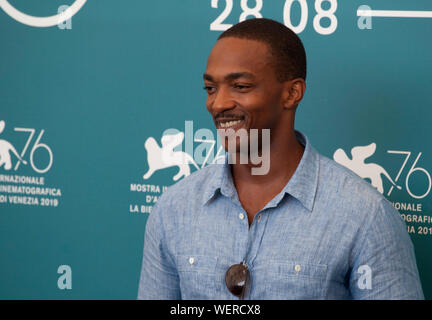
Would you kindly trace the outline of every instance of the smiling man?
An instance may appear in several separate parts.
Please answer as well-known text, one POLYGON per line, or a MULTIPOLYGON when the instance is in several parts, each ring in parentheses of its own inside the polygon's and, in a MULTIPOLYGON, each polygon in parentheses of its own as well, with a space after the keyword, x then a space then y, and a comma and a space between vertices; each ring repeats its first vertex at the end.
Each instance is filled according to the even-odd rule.
POLYGON ((253 143, 251 132, 256 129, 262 134, 267 128, 270 132, 267 149, 263 141, 258 147, 261 155, 269 150, 269 167, 266 174, 253 174, 254 162, 229 161, 229 155, 223 165, 212 165, 196 172, 168 189, 157 202, 147 222, 141 277, 138 295, 140 299, 424 299, 416 264, 413 246, 400 215, 383 196, 367 183, 350 171, 318 153, 303 134, 294 129, 295 112, 304 95, 306 86, 306 56, 304 48, 297 35, 280 23, 267 19, 251 19, 235 25, 220 36, 209 56, 204 77, 205 88, 208 94, 206 106, 219 130, 232 130, 224 139, 236 139, 236 148, 231 154, 235 160, 241 153, 238 131, 246 132, 249 146, 253 143))

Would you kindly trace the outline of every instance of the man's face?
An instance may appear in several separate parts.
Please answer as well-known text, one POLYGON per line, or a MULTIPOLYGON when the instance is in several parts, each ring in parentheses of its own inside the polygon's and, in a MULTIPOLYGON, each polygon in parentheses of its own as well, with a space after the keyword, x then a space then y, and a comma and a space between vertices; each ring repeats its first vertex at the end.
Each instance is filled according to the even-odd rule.
POLYGON ((244 127, 249 133, 249 129, 271 129, 275 127, 280 119, 283 108, 282 99, 282 84, 277 80, 273 61, 267 44, 257 41, 228 37, 217 41, 209 56, 204 77, 205 88, 208 93, 206 107, 213 117, 217 129, 232 129, 237 130, 244 127))

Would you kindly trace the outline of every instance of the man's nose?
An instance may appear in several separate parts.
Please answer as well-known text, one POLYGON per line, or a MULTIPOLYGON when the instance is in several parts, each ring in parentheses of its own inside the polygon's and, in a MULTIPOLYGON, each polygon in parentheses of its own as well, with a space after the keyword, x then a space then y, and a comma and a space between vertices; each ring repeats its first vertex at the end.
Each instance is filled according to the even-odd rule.
POLYGON ((211 110, 216 113, 222 112, 226 110, 233 109, 235 106, 235 102, 231 94, 228 89, 224 88, 219 88, 215 94, 213 101, 211 103, 211 110))

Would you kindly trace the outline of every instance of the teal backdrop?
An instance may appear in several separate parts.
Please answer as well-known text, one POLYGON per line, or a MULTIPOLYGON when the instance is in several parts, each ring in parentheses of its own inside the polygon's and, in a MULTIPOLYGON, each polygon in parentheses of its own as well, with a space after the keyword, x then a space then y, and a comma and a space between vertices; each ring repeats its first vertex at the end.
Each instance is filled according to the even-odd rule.
POLYGON ((304 42, 308 58, 307 93, 297 112, 296 127, 307 135, 317 150, 333 159, 336 150, 348 157, 335 157, 354 170, 368 169, 364 178, 373 183, 382 182, 382 192, 401 213, 414 244, 423 288, 427 299, 432 299, 432 196, 431 192, 432 150, 430 124, 432 117, 432 41, 432 5, 430 0, 335 0, 329 1, 241 0, 164 0, 142 1, 88 0, 70 19, 51 26, 32 26, 44 19, 20 18, 19 12, 35 17, 55 16, 61 6, 73 6, 74 0, 0 0, 0 7, 0 275, 0 299, 136 299, 146 221, 153 205, 164 190, 174 182, 179 166, 161 167, 152 173, 149 161, 161 145, 161 137, 182 131, 185 139, 174 149, 197 158, 208 157, 187 166, 191 173, 217 159, 216 133, 206 108, 202 77, 209 52, 222 30, 242 19, 262 16, 274 19, 294 28, 304 42), (368 158, 353 165, 350 150, 355 147, 365 147, 368 158), (373 16, 372 11, 358 12, 362 5, 394 14, 390 17, 373 16))

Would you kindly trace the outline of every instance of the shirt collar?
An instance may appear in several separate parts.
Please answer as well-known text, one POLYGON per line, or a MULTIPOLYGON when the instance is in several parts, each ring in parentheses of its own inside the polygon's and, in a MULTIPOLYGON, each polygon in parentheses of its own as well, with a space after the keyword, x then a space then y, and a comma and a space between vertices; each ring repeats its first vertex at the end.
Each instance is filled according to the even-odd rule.
MULTIPOLYGON (((312 211, 318 182, 319 166, 319 155, 310 143, 307 137, 299 131, 295 131, 297 139, 305 148, 303 155, 292 177, 282 191, 272 200, 267 204, 265 208, 277 206, 286 193, 300 201, 302 205, 310 211, 312 211)), ((204 204, 214 197, 219 193, 234 200, 238 196, 233 181, 231 171, 231 166, 228 162, 228 157, 226 154, 224 164, 214 164, 215 168, 213 177, 204 192, 203 197, 204 204)))

